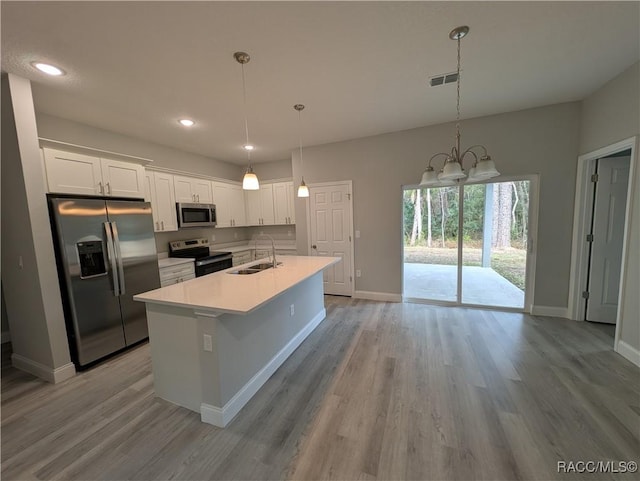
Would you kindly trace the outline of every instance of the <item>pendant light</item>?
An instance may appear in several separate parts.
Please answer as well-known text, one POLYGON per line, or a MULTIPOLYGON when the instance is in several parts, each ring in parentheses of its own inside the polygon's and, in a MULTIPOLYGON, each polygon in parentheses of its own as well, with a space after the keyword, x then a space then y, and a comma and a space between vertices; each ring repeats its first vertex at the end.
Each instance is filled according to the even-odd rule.
POLYGON ((250 61, 250 55, 244 52, 235 52, 234 57, 237 62, 241 64, 242 74, 243 102, 245 133, 245 143, 243 147, 246 150, 248 159, 248 166, 243 178, 243 182, 242 184, 243 190, 259 190, 259 182, 257 177, 252 168, 251 159, 251 152, 254 148, 249 141, 249 133, 247 116, 246 97, 246 87, 244 65, 250 61))
POLYGON ((450 153, 437 153, 431 157, 421 179, 420 186, 437 186, 454 185, 460 182, 485 180, 499 175, 494 163, 483 145, 475 145, 461 152, 460 141, 460 75, 461 69, 460 40, 469 33, 469 26, 461 26, 452 30, 449 35, 450 39, 457 41, 457 105, 456 128, 456 139, 455 144, 450 153), (438 174, 431 165, 432 161, 439 156, 445 156, 444 165, 438 174), (474 162, 468 174, 463 170, 463 161, 467 155, 471 156, 474 162), (482 149, 482 153, 474 152, 477 148, 482 149))
MULTIPOLYGON (((301 173, 303 170, 302 136, 301 111, 306 107, 302 104, 295 104, 294 109, 298 112, 299 136, 300 165, 301 173)), ((301 183, 299 187, 298 186, 297 196, 301 198, 309 197, 309 190, 304 180, 304 176, 301 174, 301 183)))

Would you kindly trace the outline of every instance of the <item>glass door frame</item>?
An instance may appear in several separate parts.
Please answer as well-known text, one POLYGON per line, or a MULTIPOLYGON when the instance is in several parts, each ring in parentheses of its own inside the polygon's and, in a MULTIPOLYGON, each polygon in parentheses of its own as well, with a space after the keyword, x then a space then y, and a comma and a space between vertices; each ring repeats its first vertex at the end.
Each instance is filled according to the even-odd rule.
MULTIPOLYGON (((405 297, 404 274, 405 255, 404 242, 404 224, 400 228, 402 260, 401 273, 402 298, 403 302, 448 306, 459 306, 513 312, 520 312, 531 313, 533 306, 537 244, 539 189, 539 174, 528 174, 526 175, 500 176, 483 182, 475 182, 469 185, 491 184, 516 181, 529 181, 529 203, 528 226, 524 306, 520 308, 467 303, 462 302, 462 282, 464 229, 464 199, 463 190, 464 184, 458 185, 458 205, 457 272, 457 280, 456 301, 435 300, 405 297)), ((425 188, 418 185, 402 185, 402 191, 420 189, 425 188)), ((404 204, 400 202, 401 218, 404 223, 404 204)))

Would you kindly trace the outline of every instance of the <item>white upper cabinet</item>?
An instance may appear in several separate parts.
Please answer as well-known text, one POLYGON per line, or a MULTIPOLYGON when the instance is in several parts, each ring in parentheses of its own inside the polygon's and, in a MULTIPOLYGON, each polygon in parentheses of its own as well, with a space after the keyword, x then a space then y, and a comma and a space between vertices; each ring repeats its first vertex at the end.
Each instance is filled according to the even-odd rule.
POLYGON ((144 198, 144 167, 140 164, 101 158, 74 153, 66 152, 48 148, 43 148, 44 158, 49 192, 86 195, 94 195, 133 198, 144 198))
POLYGON ((245 199, 244 192, 241 185, 232 185, 230 190, 231 208, 232 217, 234 226, 243 226, 247 225, 246 211, 245 206, 245 199))
POLYGON ((142 198, 144 194, 143 188, 144 184, 144 168, 142 165, 129 162, 107 159, 101 159, 102 180, 104 184, 105 195, 119 197, 142 198))
POLYGON ((212 181, 214 205, 216 205, 217 227, 238 227, 246 225, 245 200, 241 186, 227 183, 212 181))
POLYGON ((274 210, 275 220, 275 224, 295 224, 294 197, 294 191, 293 182, 281 182, 273 184, 274 210))
POLYGON ((213 203, 212 183, 208 180, 191 177, 175 175, 174 178, 175 198, 176 202, 185 203, 192 203, 209 204, 213 203))
POLYGON ((273 184, 262 184, 259 190, 253 191, 245 191, 246 208, 248 225, 274 225, 275 223, 273 184))
POLYGON ((145 200, 151 203, 154 225, 154 230, 157 232, 178 230, 177 220, 176 205, 173 182, 173 175, 161 172, 146 171, 145 176, 145 200))

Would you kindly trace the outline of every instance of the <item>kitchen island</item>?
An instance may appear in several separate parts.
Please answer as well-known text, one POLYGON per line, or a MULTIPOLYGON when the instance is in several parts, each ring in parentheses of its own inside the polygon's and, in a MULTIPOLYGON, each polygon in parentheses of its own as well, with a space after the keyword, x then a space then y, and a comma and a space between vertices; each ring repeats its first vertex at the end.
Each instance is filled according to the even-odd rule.
POLYGON ((283 256, 278 258, 282 265, 248 275, 232 274, 239 270, 264 261, 259 261, 133 296, 134 300, 145 302, 147 316, 155 391, 158 397, 200 413, 202 421, 221 427, 225 427, 277 369, 326 316, 323 294, 323 270, 342 259, 334 257, 283 256))

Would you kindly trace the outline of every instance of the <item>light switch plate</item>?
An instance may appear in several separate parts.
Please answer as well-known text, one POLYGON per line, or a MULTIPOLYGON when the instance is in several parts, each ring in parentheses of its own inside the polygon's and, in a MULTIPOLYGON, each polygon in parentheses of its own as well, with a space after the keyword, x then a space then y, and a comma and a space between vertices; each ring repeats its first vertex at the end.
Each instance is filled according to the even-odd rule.
POLYGON ((203 347, 204 351, 212 352, 212 339, 211 335, 205 334, 204 333, 203 340, 203 347))

